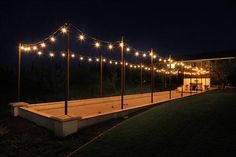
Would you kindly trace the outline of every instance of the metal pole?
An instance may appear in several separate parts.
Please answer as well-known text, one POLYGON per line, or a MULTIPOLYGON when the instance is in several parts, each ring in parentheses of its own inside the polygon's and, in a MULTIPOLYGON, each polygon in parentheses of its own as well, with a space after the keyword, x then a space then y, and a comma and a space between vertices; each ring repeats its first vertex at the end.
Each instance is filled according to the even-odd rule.
POLYGON ((19 43, 18 52, 18 70, 17 74, 18 76, 17 75, 18 79, 17 86, 18 86, 17 91, 17 101, 19 102, 20 101, 20 97, 21 85, 21 43, 19 43))
POLYGON ((70 67, 70 33, 69 26, 68 24, 68 28, 67 41, 67 48, 66 63, 66 76, 65 87, 66 85, 65 90, 65 115, 69 114, 68 113, 68 108, 69 92, 69 84, 70 74, 69 76, 70 70, 69 71, 70 67))
POLYGON ((123 99, 124 95, 124 65, 125 67, 124 58, 124 45, 123 38, 122 36, 121 42, 122 46, 121 44, 121 64, 122 62, 121 67, 121 109, 123 109, 124 101, 123 99))
POLYGON ((103 58, 101 52, 99 53, 100 61, 100 97, 104 96, 103 95, 103 58))
POLYGON ((153 50, 151 47, 151 57, 150 55, 151 61, 151 103, 153 103, 153 90, 154 86, 153 88, 154 84, 154 80, 153 71, 154 70, 153 65, 153 57, 154 53, 153 55, 153 50))

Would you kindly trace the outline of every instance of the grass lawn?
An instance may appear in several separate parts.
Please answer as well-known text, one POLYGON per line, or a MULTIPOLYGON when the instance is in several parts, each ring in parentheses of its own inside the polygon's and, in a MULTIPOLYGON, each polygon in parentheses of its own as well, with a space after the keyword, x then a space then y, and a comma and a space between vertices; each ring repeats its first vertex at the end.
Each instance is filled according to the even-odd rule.
POLYGON ((123 156, 136 157, 143 156, 147 157, 154 156, 178 156, 182 157, 187 156, 195 156, 199 157, 214 156, 236 156, 236 89, 228 89, 223 92, 211 92, 196 96, 174 101, 160 105, 129 119, 105 134, 73 155, 73 156, 84 157, 125 157, 123 156))

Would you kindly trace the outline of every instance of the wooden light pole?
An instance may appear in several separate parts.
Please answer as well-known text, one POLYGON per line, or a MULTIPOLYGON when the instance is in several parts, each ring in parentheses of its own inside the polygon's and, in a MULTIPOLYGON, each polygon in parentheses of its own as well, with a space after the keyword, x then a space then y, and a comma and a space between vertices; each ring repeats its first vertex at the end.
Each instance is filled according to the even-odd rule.
POLYGON ((66 78, 65 85, 65 101, 64 114, 67 115, 68 113, 68 108, 69 92, 69 85, 70 73, 69 75, 70 71, 70 32, 69 28, 70 30, 70 26, 71 25, 67 24, 66 23, 68 31, 67 34, 67 47, 66 62, 66 73, 65 78, 66 76, 65 80, 66 78))
POLYGON ((151 47, 151 52, 150 56, 151 60, 151 103, 153 103, 153 98, 154 84, 154 72, 153 61, 154 55, 153 50, 151 47))
POLYGON ((141 93, 143 93, 143 66, 142 68, 143 64, 142 66, 142 61, 141 59, 140 68, 140 85, 141 93))
MULTIPOLYGON (((170 70, 169 77, 169 99, 171 99, 172 95, 171 90, 172 86, 171 82, 172 84, 171 79, 172 79, 171 76, 171 72, 170 70)), ((169 60, 169 68, 171 71, 171 64, 169 60)))
POLYGON ((183 80, 181 91, 181 97, 183 97, 183 87, 184 89, 183 85, 184 87, 184 80, 185 76, 184 72, 183 68, 184 69, 183 65, 181 65, 182 76, 183 80))
POLYGON ((124 58, 124 47, 123 36, 121 39, 121 46, 120 44, 121 50, 121 109, 123 109, 124 105, 124 98, 123 100, 124 94, 124 65, 125 67, 124 58))
POLYGON ((19 43, 18 52, 18 66, 17 70, 18 68, 17 73, 17 79, 18 77, 17 84, 17 100, 19 103, 20 99, 21 94, 20 96, 21 92, 20 94, 21 90, 21 45, 22 47, 21 43, 19 43))
POLYGON ((190 74, 190 94, 192 94, 192 87, 191 89, 192 81, 192 66, 191 64, 191 68, 190 71, 191 69, 190 74))
POLYGON ((104 96, 103 95, 103 59, 101 51, 99 52, 100 64, 100 97, 104 96))

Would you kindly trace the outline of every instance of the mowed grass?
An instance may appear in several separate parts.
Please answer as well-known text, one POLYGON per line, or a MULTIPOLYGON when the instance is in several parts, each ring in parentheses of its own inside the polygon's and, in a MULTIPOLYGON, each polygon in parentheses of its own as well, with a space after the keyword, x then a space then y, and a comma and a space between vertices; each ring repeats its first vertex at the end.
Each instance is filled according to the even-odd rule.
POLYGON ((222 92, 211 92, 166 103, 148 110, 124 122, 102 136, 73 155, 73 156, 84 157, 139 157, 143 156, 147 157, 156 156, 180 156, 178 157, 191 156, 203 157, 210 156, 236 156, 236 90, 233 89, 222 92))

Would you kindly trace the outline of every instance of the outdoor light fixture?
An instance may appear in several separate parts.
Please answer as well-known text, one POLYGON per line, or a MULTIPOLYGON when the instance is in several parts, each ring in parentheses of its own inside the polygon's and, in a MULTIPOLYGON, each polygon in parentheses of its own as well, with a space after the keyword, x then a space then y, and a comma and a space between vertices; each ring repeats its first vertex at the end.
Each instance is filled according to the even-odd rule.
POLYGON ((65 57, 65 53, 60 54, 63 56, 61 57, 65 57))
POLYGON ((43 54, 42 53, 40 50, 38 53, 39 56, 43 54))
POLYGON ((135 52, 135 56, 139 56, 139 52, 135 52))
POLYGON ((71 57, 74 58, 75 56, 75 54, 71 54, 71 57))
POLYGON ((85 38, 84 35, 79 35, 79 38, 82 42, 85 38))
POLYGON ((109 44, 108 47, 110 50, 113 49, 113 45, 111 44, 109 44))
POLYGON ((130 50, 130 48, 126 48, 126 51, 129 52, 130 50))
POLYGON ((61 31, 63 34, 67 33, 67 30, 64 26, 61 30, 61 31))
POLYGON ((31 51, 31 47, 27 47, 26 50, 27 51, 31 51))
POLYGON ((44 43, 42 43, 40 44, 42 48, 45 48, 46 46, 46 44, 44 43))
POLYGON ((93 60, 90 58, 87 60, 90 62, 93 60))
POLYGON ((124 43, 122 42, 118 45, 121 47, 125 46, 124 45, 124 43))
POLYGON ((144 59, 146 56, 145 52, 143 55, 144 59))
POLYGON ((33 46, 33 50, 37 50, 37 46, 33 46))
POLYGON ((51 37, 50 40, 51 42, 55 42, 55 38, 53 37, 51 37))
POLYGON ((54 57, 54 53, 49 53, 50 58, 51 57, 54 57))
POLYGON ((99 60, 100 59, 96 58, 96 61, 99 62, 99 60))
POLYGON ((100 43, 98 42, 96 42, 95 45, 96 48, 99 48, 100 47, 100 43))

